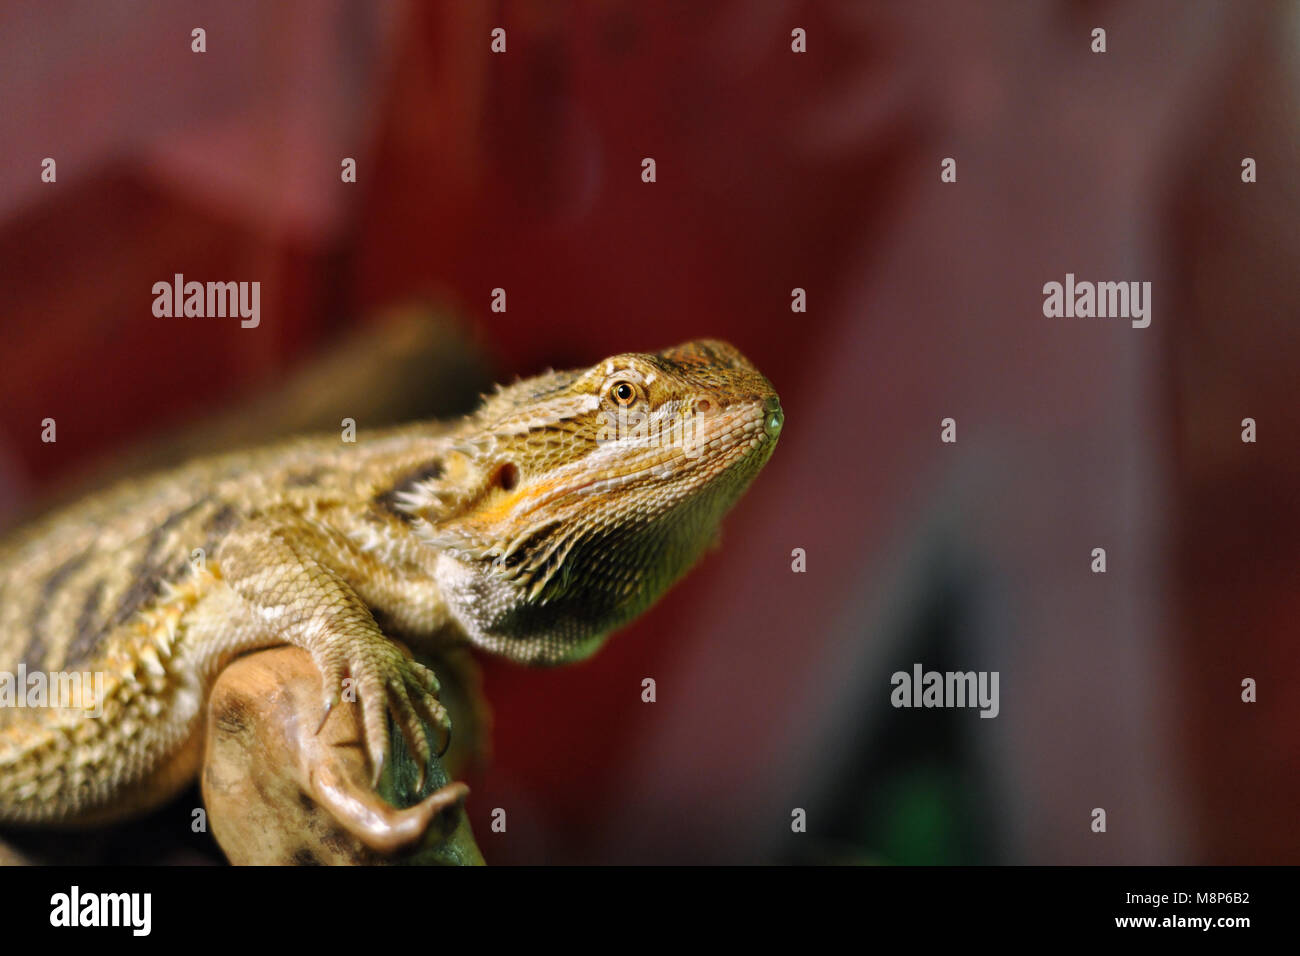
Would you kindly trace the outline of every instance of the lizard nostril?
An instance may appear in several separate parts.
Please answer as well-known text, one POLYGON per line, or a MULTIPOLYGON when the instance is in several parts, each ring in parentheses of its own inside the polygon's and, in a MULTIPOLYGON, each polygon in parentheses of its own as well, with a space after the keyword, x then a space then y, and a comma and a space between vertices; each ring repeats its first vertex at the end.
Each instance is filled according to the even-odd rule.
POLYGON ((713 404, 707 399, 700 399, 696 402, 695 407, 696 411, 701 414, 707 414, 713 410, 713 404))
POLYGON ((784 421, 784 415, 778 399, 774 395, 765 402, 765 413, 764 422, 765 428, 769 435, 774 438, 780 434, 784 421))

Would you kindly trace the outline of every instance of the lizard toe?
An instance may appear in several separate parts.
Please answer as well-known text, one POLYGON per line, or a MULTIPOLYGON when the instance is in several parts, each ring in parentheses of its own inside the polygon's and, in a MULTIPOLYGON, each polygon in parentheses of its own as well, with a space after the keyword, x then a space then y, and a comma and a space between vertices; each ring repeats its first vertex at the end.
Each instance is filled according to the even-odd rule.
POLYGON ((397 680, 389 684, 389 705, 393 712, 398 725, 418 765, 419 773, 418 790, 423 790, 429 764, 433 759, 428 737, 408 691, 405 685, 397 680))

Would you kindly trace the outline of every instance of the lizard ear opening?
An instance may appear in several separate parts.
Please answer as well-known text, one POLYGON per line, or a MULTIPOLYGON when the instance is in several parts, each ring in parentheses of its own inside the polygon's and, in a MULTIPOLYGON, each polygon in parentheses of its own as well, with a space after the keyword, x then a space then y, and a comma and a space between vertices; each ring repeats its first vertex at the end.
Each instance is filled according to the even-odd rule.
POLYGON ((519 479, 519 470, 517 466, 512 463, 507 462, 498 469, 495 478, 495 482, 498 487, 507 492, 512 491, 517 487, 519 479))

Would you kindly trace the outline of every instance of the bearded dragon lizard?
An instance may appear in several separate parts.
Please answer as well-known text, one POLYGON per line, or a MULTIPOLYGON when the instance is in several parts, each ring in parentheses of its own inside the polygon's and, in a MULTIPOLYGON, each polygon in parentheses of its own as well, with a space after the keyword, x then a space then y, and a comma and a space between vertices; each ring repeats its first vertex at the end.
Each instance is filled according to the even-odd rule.
POLYGON ((386 755, 388 713, 424 766, 433 752, 420 718, 446 736, 451 731, 435 675, 398 648, 395 638, 418 649, 463 644, 525 664, 552 665, 583 658, 657 599, 711 543, 719 523, 771 455, 784 417, 772 385, 732 345, 699 340, 655 354, 619 354, 584 370, 552 372, 500 388, 460 422, 414 424, 377 432, 351 444, 332 434, 201 460, 152 477, 129 481, 54 513, 0 544, 0 823, 85 825, 122 819, 167 802, 194 778, 202 758, 204 704, 219 671, 239 654, 289 644, 307 650, 322 678, 321 727, 344 692, 358 695, 369 763, 377 781, 386 755), (103 675, 77 706, 14 706, 20 664, 28 673, 103 675))

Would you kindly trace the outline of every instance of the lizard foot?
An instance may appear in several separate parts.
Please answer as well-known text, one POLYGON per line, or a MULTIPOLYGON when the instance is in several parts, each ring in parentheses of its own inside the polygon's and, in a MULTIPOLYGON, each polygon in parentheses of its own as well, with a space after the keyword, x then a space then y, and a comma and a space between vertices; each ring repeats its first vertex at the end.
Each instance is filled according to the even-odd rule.
POLYGON ((378 785, 388 753, 387 712, 391 712, 420 768, 420 785, 422 790, 427 768, 434 755, 421 719, 439 730, 441 739, 437 756, 442 757, 450 743, 451 723, 447 711, 437 698, 440 688, 437 678, 431 670, 413 659, 394 643, 386 639, 366 640, 362 649, 353 641, 348 648, 346 664, 340 655, 316 662, 324 681, 325 704, 320 729, 343 693, 360 695, 364 737, 372 768, 372 784, 378 785), (352 683, 346 686, 344 679, 345 670, 352 683))

